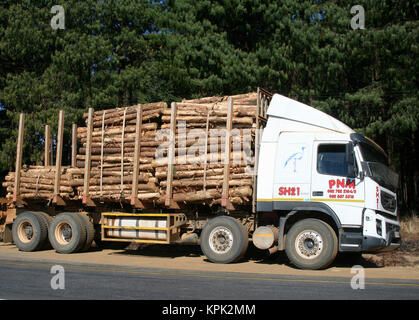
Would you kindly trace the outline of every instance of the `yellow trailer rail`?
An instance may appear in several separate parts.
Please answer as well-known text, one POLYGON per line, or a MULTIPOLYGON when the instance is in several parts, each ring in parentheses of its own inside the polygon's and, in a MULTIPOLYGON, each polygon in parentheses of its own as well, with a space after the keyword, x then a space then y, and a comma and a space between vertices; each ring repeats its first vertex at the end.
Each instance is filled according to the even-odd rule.
POLYGON ((101 222, 102 240, 107 241, 120 241, 142 243, 165 244, 169 244, 180 239, 181 227, 186 225, 187 220, 186 215, 181 213, 171 214, 145 213, 125 213, 111 212, 109 213, 102 213, 101 222))

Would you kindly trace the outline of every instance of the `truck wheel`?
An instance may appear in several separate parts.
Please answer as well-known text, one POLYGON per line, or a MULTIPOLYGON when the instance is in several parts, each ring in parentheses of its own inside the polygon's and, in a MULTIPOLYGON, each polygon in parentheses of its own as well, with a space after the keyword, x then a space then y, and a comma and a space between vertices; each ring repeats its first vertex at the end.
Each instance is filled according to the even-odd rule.
POLYGON ((49 225, 50 225, 53 219, 54 218, 44 212, 32 212, 36 215, 41 219, 43 220, 47 227, 47 235, 43 245, 41 249, 51 249, 52 247, 49 241, 48 236, 49 225))
POLYGON ((247 249, 248 245, 248 235, 241 223, 233 218, 225 216, 220 216, 211 220, 205 225, 200 238, 200 245, 203 252, 210 261, 217 263, 229 263, 237 261, 243 256, 247 249))
POLYGON ((66 214, 75 216, 77 218, 81 221, 82 225, 85 229, 86 235, 86 241, 82 247, 78 250, 76 251, 82 251, 80 252, 87 251, 90 247, 91 245, 95 235, 95 230, 93 224, 92 224, 87 216, 79 212, 64 212, 61 214, 66 214))
POLYGON ((329 225, 322 221, 317 219, 304 219, 293 225, 286 235, 285 246, 286 253, 292 264, 301 269, 309 269, 313 270, 326 268, 336 258, 338 246, 337 239, 335 232, 329 225))
POLYGON ((94 239, 95 235, 95 231, 93 223, 92 223, 86 215, 79 213, 78 214, 82 220, 83 225, 86 230, 86 241, 84 245, 81 249, 80 251, 85 251, 89 250, 94 239))
POLYGON ((86 243, 86 229, 83 224, 81 218, 76 215, 72 213, 61 213, 55 217, 52 222, 49 229, 49 239, 51 244, 56 251, 60 253, 71 253, 79 251, 86 243))
POLYGON ((12 234, 13 240, 19 250, 28 252, 37 250, 41 249, 47 239, 48 231, 47 225, 44 219, 43 219, 37 214, 33 212, 24 212, 19 214, 15 220, 12 227, 12 234))

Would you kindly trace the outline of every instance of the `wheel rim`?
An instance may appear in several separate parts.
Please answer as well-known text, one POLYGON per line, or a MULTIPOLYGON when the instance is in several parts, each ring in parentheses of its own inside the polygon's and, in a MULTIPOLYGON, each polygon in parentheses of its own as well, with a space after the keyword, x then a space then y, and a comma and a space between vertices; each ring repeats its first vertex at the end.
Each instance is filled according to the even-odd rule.
POLYGON ((219 254, 224 254, 230 251, 233 245, 233 236, 232 232, 228 229, 224 227, 217 227, 210 233, 209 240, 209 244, 211 249, 215 252, 219 254))
POLYGON ((298 255, 305 259, 314 259, 318 257, 323 251, 323 240, 320 234, 315 231, 311 230, 307 230, 302 232, 296 237, 295 244, 295 248, 298 255))
POLYGON ((58 242, 62 245, 66 245, 67 244, 71 241, 72 237, 72 229, 70 225, 66 222, 60 222, 62 223, 58 224, 55 230, 55 237, 58 242))
POLYGON ((23 222, 19 224, 18 231, 18 237, 21 242, 28 243, 32 240, 33 236, 33 227, 31 223, 27 221, 23 221, 23 222))

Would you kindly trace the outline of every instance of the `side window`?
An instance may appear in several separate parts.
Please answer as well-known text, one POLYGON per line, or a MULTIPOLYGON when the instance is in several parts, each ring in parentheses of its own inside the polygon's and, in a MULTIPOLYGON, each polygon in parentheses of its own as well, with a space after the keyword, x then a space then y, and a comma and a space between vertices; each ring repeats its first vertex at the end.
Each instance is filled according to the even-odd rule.
POLYGON ((324 174, 340 176, 347 176, 348 172, 348 166, 345 162, 345 144, 323 144, 318 146, 317 165, 317 170, 320 174, 324 174))

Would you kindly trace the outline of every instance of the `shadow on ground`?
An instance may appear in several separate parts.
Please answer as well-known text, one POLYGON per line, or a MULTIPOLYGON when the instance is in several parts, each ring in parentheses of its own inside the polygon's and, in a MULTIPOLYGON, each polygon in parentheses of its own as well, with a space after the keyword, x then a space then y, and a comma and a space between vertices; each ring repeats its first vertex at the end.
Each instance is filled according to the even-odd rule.
MULTIPOLYGON (((187 245, 173 244, 169 245, 149 244, 137 244, 133 243, 129 244, 111 243, 103 243, 100 248, 107 249, 115 249, 117 251, 110 253, 114 255, 129 255, 134 256, 157 257, 171 258, 186 257, 202 257, 206 263, 213 263, 204 257, 199 245, 187 245)), ((254 247, 252 243, 249 243, 249 247, 244 257, 234 264, 240 264, 252 261, 258 264, 279 265, 292 266, 284 252, 278 252, 271 255, 266 251, 262 251, 254 247)), ((350 268, 356 265, 360 265, 366 268, 381 268, 383 266, 374 262, 373 260, 364 258, 364 256, 359 254, 341 254, 340 252, 330 267, 337 267, 350 268)), ((90 250, 102 250, 93 248, 90 250)))

